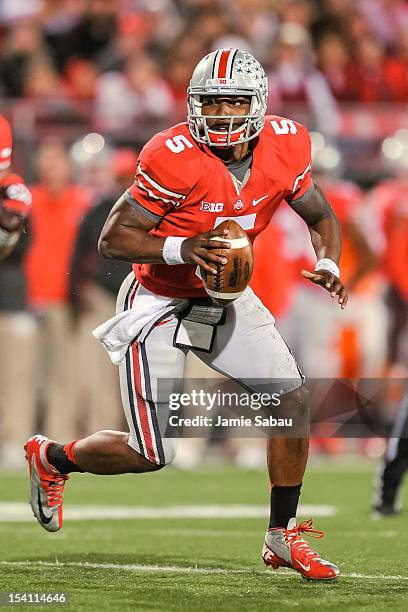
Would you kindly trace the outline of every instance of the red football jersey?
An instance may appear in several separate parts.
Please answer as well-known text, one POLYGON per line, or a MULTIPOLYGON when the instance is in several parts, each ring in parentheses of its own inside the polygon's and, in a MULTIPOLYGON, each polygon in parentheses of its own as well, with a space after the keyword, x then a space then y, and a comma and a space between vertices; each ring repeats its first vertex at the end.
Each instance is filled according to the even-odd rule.
MULTIPOLYGON (((250 176, 240 192, 227 167, 208 147, 200 145, 191 137, 187 123, 182 123, 157 134, 145 145, 139 157, 136 178, 126 195, 130 203, 138 203, 144 210, 148 218, 157 221, 157 226, 149 232, 154 236, 165 237, 170 236, 191 237, 214 228, 226 219, 233 219, 241 225, 252 242, 259 233, 266 228, 273 214, 283 200, 294 201, 303 197, 312 187, 311 172, 311 145, 308 131, 301 125, 291 120, 269 115, 253 149, 253 157, 250 176)), ((197 297, 206 295, 201 281, 196 274, 196 266, 187 264, 170 267, 166 264, 134 264, 134 272, 141 284, 156 294, 172 297, 197 297)))

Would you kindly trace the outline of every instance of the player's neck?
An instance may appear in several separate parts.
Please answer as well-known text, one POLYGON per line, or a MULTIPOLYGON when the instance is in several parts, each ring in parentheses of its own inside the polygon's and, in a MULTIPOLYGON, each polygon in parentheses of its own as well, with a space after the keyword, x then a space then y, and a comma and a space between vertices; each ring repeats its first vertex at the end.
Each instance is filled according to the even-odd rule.
POLYGON ((249 147, 249 142, 245 142, 226 148, 218 148, 214 147, 213 150, 214 154, 218 156, 224 163, 227 163, 235 161, 239 161, 245 158, 248 153, 249 147))

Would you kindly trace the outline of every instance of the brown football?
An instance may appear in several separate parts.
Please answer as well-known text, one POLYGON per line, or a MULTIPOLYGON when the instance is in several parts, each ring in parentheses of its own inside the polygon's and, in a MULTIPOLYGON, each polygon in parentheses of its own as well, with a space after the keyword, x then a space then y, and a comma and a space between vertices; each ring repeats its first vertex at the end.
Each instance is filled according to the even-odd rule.
MULTIPOLYGON (((223 306, 227 306, 240 296, 246 288, 250 281, 253 269, 253 254, 252 245, 246 233, 236 221, 232 220, 226 220, 216 228, 222 230, 226 229, 230 232, 226 237, 221 239, 232 244, 230 249, 219 249, 214 252, 227 258, 228 262, 224 265, 217 265, 217 275, 208 274, 203 268, 200 268, 201 275, 205 289, 208 294, 216 304, 223 306)), ((220 238, 214 238, 214 240, 220 240, 220 238)))

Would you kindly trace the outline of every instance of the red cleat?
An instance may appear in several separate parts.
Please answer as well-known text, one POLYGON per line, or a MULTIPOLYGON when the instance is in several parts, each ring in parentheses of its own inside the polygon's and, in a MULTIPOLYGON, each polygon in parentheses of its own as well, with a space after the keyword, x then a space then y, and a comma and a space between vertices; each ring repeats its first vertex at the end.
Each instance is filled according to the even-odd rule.
POLYGON ((46 450, 53 441, 44 436, 39 435, 35 435, 28 440, 24 446, 29 467, 31 486, 30 502, 34 515, 42 527, 48 531, 52 532, 57 531, 62 528, 63 518, 62 509, 64 485, 69 476, 65 474, 61 474, 47 461, 46 450))
POLYGON ((324 532, 316 530, 312 528, 313 523, 312 519, 302 522, 296 526, 296 521, 293 517, 289 522, 287 528, 275 528, 269 529, 266 533, 265 540, 262 553, 262 557, 265 564, 273 569, 284 567, 292 568, 300 573, 304 579, 329 581, 337 579, 340 574, 339 568, 334 564, 321 558, 309 545, 301 536, 301 533, 315 534, 313 536, 319 538, 324 536, 324 532))

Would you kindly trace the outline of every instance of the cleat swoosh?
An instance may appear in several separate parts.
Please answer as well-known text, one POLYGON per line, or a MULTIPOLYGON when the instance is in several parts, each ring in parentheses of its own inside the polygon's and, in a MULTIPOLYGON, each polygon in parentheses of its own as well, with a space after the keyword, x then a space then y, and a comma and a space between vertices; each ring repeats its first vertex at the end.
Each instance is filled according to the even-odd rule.
POLYGON ((305 571, 310 571, 310 564, 307 566, 306 566, 301 563, 301 561, 297 560, 296 559, 297 564, 305 571))
POLYGON ((38 504, 38 508, 41 521, 44 524, 48 524, 50 523, 52 519, 52 515, 50 516, 49 517, 44 514, 42 505, 41 501, 40 492, 38 492, 38 498, 37 500, 38 504))

